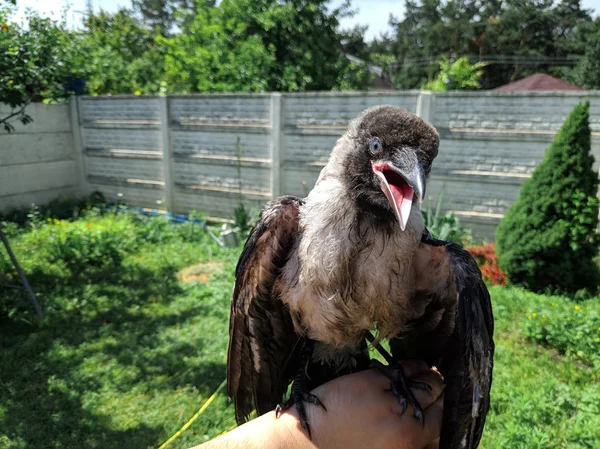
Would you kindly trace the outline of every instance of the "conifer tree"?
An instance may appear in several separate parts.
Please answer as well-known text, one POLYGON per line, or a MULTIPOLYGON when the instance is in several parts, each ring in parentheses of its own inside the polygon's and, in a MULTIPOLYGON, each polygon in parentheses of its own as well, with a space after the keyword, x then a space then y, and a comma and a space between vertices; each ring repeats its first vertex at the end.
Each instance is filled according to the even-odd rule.
POLYGON ((598 176, 593 167, 594 159, 590 152, 591 136, 589 125, 589 101, 575 107, 547 150, 544 159, 534 171, 531 178, 523 185, 519 197, 509 209, 497 230, 496 246, 500 265, 512 283, 520 284, 534 291, 541 291, 549 288, 564 292, 573 292, 585 288, 596 290, 598 286, 598 267, 593 260, 598 252, 598 236, 596 232, 598 224, 598 176))

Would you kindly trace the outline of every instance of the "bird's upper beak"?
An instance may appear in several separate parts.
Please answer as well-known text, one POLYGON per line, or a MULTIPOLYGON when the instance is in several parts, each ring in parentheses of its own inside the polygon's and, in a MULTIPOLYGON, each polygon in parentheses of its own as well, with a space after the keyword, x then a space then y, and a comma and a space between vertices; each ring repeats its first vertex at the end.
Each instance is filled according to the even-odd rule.
POLYGON ((398 219, 402 230, 405 230, 410 214, 414 195, 416 195, 421 204, 425 197, 426 181, 425 173, 419 163, 415 164, 414 168, 409 172, 402 170, 389 161, 373 161, 372 168, 374 173, 380 181, 380 185, 383 192, 387 198, 398 219))

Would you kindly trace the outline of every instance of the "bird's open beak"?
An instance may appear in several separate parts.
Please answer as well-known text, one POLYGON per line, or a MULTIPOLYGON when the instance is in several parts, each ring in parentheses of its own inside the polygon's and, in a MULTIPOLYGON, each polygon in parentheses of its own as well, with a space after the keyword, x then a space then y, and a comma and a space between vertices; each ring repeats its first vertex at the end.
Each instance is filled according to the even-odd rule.
POLYGON ((372 168, 374 173, 380 181, 380 185, 383 192, 387 198, 395 213, 403 231, 404 231, 410 215, 414 194, 422 204, 425 196, 426 178, 420 164, 416 164, 414 168, 408 173, 398 168, 388 161, 376 161, 372 163, 372 168))

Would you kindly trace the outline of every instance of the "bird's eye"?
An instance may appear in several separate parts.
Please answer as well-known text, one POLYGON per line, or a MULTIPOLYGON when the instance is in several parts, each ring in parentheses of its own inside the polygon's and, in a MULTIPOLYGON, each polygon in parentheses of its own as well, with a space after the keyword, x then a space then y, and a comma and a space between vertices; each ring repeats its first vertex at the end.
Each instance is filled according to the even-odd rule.
POLYGON ((376 154, 377 154, 381 151, 382 147, 382 145, 380 141, 376 136, 375 138, 373 138, 370 144, 370 152, 375 155, 376 154))

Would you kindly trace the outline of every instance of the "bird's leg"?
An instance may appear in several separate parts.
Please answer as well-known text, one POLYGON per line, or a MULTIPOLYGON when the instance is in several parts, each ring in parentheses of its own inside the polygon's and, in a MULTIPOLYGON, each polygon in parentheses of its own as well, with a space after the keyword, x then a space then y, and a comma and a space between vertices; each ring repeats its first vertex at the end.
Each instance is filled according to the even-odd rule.
POLYGON ((307 340, 301 352, 301 365, 295 377, 293 382, 289 399, 282 403, 277 405, 275 412, 277 417, 284 412, 293 406, 295 407, 301 424, 311 439, 311 431, 308 422, 304 402, 319 406, 326 410, 325 406, 317 396, 308 391, 306 379, 307 379, 306 369, 312 355, 314 341, 307 340))
MULTIPOLYGON (((398 400, 402 408, 402 413, 405 413, 408 403, 412 406, 414 411, 414 415, 419 421, 422 427, 424 424, 424 415, 421 407, 410 388, 416 388, 431 391, 431 386, 424 382, 414 381, 406 378, 404 371, 400 363, 393 360, 390 354, 380 345, 377 343, 373 346, 379 351, 389 364, 387 366, 375 359, 371 361, 372 367, 377 369, 391 381, 391 391, 398 400)), ((367 333, 367 338, 372 344, 375 340, 371 333, 367 333)))

